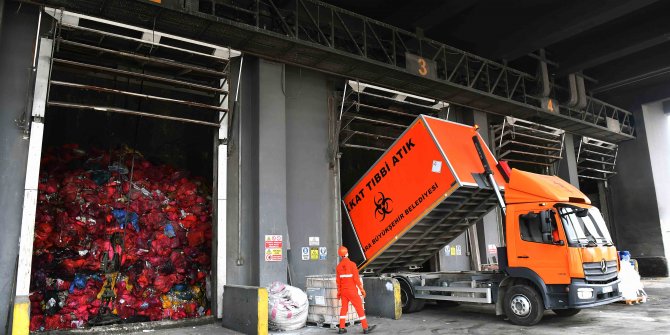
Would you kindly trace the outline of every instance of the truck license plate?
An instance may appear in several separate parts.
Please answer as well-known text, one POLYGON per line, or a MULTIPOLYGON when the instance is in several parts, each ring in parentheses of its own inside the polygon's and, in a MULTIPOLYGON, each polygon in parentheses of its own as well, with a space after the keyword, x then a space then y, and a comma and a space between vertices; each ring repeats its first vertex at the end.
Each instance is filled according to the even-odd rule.
POLYGON ((609 293, 613 291, 613 290, 612 286, 606 286, 608 287, 604 287, 602 290, 603 293, 609 293))

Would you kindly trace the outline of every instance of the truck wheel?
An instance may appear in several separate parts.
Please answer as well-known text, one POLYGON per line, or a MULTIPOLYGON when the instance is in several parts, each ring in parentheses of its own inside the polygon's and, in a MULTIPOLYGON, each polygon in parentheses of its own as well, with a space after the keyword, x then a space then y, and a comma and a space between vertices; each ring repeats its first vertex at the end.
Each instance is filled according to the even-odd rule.
POLYGON ((526 326, 531 326, 536 324, 542 319, 544 311, 543 300, 534 288, 524 285, 515 285, 508 289, 504 297, 504 311, 510 322, 517 325, 526 326))
POLYGON ((553 312, 559 316, 564 317, 574 316, 574 315, 578 314, 581 310, 582 309, 573 308, 569 308, 567 309, 554 309, 553 312))
POLYGON ((421 299, 416 299, 413 294, 409 285, 403 280, 399 280, 400 284, 401 292, 401 304, 403 313, 413 313, 421 310, 425 306, 425 301, 421 299))

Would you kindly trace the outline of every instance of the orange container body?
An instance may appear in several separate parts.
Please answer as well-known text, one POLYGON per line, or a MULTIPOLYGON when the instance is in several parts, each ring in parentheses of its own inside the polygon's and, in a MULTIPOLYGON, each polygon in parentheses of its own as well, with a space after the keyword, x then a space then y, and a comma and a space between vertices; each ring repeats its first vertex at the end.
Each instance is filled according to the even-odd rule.
MULTIPOLYGON (((425 257, 415 251, 437 250, 448 242, 449 237, 428 241, 432 236, 426 232, 431 229, 429 221, 421 221, 446 199, 460 188, 464 187, 475 190, 480 188, 475 175, 483 172, 483 166, 477 154, 473 141, 473 136, 479 136, 475 127, 460 124, 421 115, 363 176, 343 198, 344 203, 365 259, 358 267, 363 268, 386 252, 393 252, 383 261, 389 265, 396 263, 404 267, 408 256, 416 256, 416 262, 425 257), (430 248, 391 248, 403 237, 408 242, 423 245, 429 242, 430 248), (420 221, 423 225, 421 229, 413 231, 420 221), (411 237, 412 232, 416 237, 411 237)), ((443 233, 445 229, 436 229, 447 222, 434 221, 435 225, 430 232, 443 233)), ((495 166, 496 162, 490 151, 485 149, 485 154, 491 166, 495 166)), ((500 186, 504 183, 503 179, 496 175, 500 186)), ((439 216, 447 216, 449 212, 440 212, 439 216)), ((381 262, 375 269, 381 268, 381 262)), ((480 137, 480 141, 484 146, 484 142, 480 137)))

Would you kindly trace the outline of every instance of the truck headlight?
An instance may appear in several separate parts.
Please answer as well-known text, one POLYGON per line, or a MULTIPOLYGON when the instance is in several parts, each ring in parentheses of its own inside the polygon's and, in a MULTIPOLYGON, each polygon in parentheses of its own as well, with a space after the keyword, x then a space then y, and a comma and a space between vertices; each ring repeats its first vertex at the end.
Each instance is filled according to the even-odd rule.
POLYGON ((593 289, 591 288, 578 288, 577 293, 579 299, 591 299, 593 296, 593 289))

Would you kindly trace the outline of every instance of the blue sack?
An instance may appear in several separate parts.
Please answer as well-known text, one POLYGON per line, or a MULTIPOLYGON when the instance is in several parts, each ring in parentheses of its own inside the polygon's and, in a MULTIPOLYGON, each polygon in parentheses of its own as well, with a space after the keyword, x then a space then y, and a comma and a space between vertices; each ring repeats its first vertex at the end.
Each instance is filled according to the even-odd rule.
POLYGON ((164 234, 170 238, 172 238, 176 236, 174 229, 174 227, 169 223, 167 223, 164 229, 164 234))
POLYGON ((83 289, 86 287, 86 283, 88 278, 89 277, 83 274, 75 274, 74 280, 72 282, 69 289, 69 293, 74 293, 74 289, 83 289))

